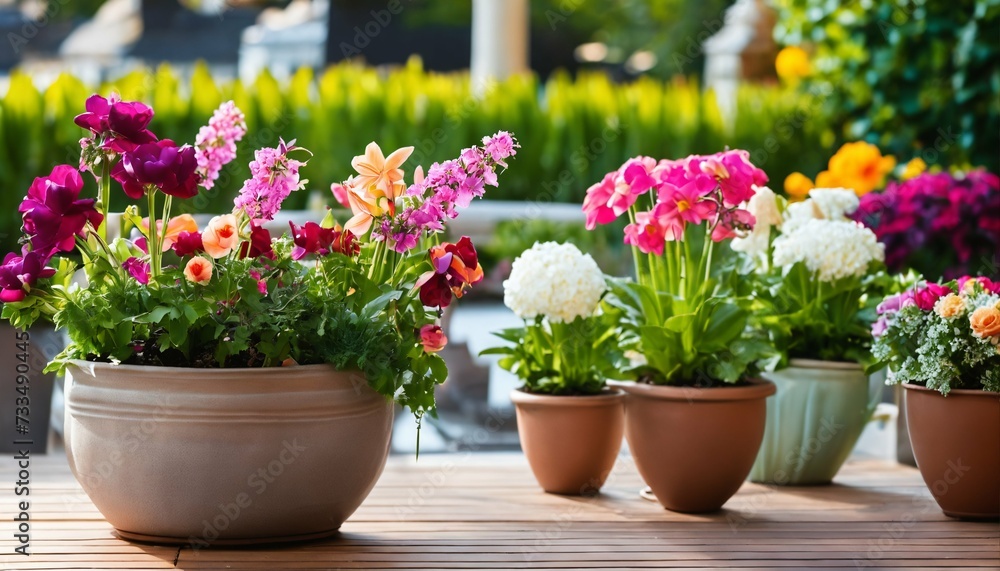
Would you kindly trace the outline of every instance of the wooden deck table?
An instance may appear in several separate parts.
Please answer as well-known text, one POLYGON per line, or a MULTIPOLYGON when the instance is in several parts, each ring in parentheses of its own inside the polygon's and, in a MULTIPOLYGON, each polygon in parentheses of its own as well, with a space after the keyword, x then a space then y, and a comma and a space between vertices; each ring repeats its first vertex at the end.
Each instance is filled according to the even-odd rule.
POLYGON ((340 536, 316 542, 245 549, 193 549, 132 543, 118 539, 69 472, 62 452, 31 458, 31 556, 11 555, 16 546, 11 515, 16 505, 13 489, 16 473, 11 458, 0 459, 0 515, 0 568, 7 570, 74 569, 401 569, 574 569, 725 568, 794 569, 893 568, 897 569, 1000 568, 1000 523, 951 520, 939 511, 915 469, 884 462, 851 461, 831 486, 782 488, 746 483, 720 512, 707 515, 687 515, 670 512, 638 496, 641 481, 629 457, 622 456, 603 493, 593 499, 542 494, 520 454, 459 454, 392 457, 380 481, 363 506, 344 524, 340 536))

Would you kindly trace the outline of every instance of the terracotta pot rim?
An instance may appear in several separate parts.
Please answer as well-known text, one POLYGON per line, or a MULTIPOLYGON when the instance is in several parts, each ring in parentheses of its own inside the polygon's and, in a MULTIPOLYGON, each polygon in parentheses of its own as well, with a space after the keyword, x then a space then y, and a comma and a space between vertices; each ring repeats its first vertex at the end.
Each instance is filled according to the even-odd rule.
POLYGON ((619 402, 624 398, 625 392, 617 388, 607 387, 601 393, 590 395, 553 395, 530 393, 519 388, 510 392, 510 399, 515 404, 526 404, 574 407, 599 406, 619 402))
POLYGON ((812 369, 850 370, 863 370, 863 368, 859 363, 851 361, 844 361, 798 358, 789 359, 789 368, 794 367, 812 369))
POLYGON ((777 387, 773 382, 763 379, 749 379, 749 385, 704 388, 680 386, 654 385, 632 381, 608 381, 609 385, 623 390, 630 395, 666 400, 689 401, 738 401, 765 398, 776 393, 777 387))
POLYGON ((246 376, 257 377, 265 376, 273 377, 275 373, 279 373, 283 376, 293 376, 303 374, 311 374, 318 370, 327 369, 339 373, 351 374, 353 373, 361 375, 361 371, 355 370, 339 370, 329 364, 298 365, 287 367, 259 367, 225 368, 176 367, 141 365, 116 364, 107 362, 91 361, 74 359, 67 362, 72 366, 84 371, 95 370, 119 371, 125 373, 146 373, 155 372, 161 374, 167 379, 178 374, 186 376, 191 374, 206 375, 221 379, 227 376, 232 376, 246 381, 246 376))
MULTIPOLYGON (((949 395, 979 396, 993 398, 1000 398, 1000 393, 991 391, 971 389, 950 389, 949 395)), ((945 398, 937 389, 930 389, 922 385, 904 382, 900 384, 906 389, 921 392, 935 393, 945 398)))

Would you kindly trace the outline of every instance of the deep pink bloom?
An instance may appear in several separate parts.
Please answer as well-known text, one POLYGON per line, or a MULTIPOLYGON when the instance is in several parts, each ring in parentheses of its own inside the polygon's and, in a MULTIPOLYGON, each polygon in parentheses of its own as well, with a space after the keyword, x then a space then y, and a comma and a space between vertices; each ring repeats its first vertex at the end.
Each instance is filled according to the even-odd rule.
POLYGON ((296 226, 293 222, 289 222, 292 232, 295 247, 292 252, 293 260, 299 260, 309 254, 324 256, 332 252, 337 252, 350 257, 356 255, 360 252, 360 247, 353 233, 340 231, 332 228, 323 228, 319 224, 310 221, 301 226, 296 226))
POLYGON ((175 238, 172 248, 176 255, 182 257, 202 252, 204 252, 204 246, 202 240, 201 232, 195 232, 183 231, 175 238))
POLYGON ((478 255, 469 236, 464 236, 456 243, 445 243, 431 248, 428 252, 433 269, 423 274, 416 283, 421 301, 426 307, 447 307, 451 302, 453 297, 462 297, 466 288, 480 282, 484 276, 482 268, 478 261, 478 255))
POLYGON ((724 206, 731 208, 735 207, 749 200, 755 193, 754 186, 761 186, 767 183, 768 179, 764 171, 756 167, 751 163, 748 151, 738 149, 724 152, 709 156, 693 156, 688 159, 691 163, 689 167, 689 171, 699 170, 715 179, 722 191, 724 206))
POLYGON ((222 168, 238 156, 236 144, 246 134, 247 128, 244 115, 240 109, 231 101, 227 101, 218 108, 210 119, 208 125, 201 127, 195 141, 196 159, 198 167, 197 171, 202 185, 206 189, 211 189, 214 185, 222 168))
POLYGON ((916 304, 921 310, 928 311, 932 310, 938 299, 953 292, 946 286, 935 283, 928 283, 925 287, 919 288, 915 288, 914 293, 914 300, 916 304))
POLYGON ((617 216, 612 208, 608 204, 615 191, 615 180, 617 173, 608 173, 602 181, 593 185, 588 189, 582 206, 586 216, 586 228, 591 231, 599 224, 607 224, 615 220, 617 216))
POLYGON ((132 150, 138 145, 156 142, 156 136, 147 128, 153 116, 153 110, 148 106, 140 102, 122 102, 116 93, 107 99, 95 93, 85 103, 86 112, 77 116, 74 120, 77 125, 89 130, 99 136, 107 136, 104 147, 119 153, 132 150))
POLYGON ((331 186, 331 191, 337 202, 343 207, 347 209, 351 208, 348 196, 348 189, 343 183, 333 183, 331 186))
POLYGON ((239 195, 234 201, 236 208, 241 209, 253 220, 264 221, 272 221, 280 209, 283 202, 291 192, 298 190, 303 186, 299 176, 299 169, 307 163, 287 157, 288 152, 296 149, 294 140, 287 144, 282 140, 277 148, 265 148, 255 151, 255 160, 250 163, 251 178, 245 181, 239 195))
POLYGON ((268 230, 251 221, 250 226, 251 229, 249 241, 243 243, 240 248, 240 258, 244 258, 248 256, 254 258, 265 257, 271 259, 275 258, 271 234, 268 230))
POLYGON ((663 204, 662 214, 678 221, 682 228, 684 223, 698 224, 711 218, 715 215, 717 208, 716 203, 706 199, 699 183, 695 179, 680 187, 675 186, 669 183, 664 183, 659 186, 658 197, 659 204, 663 204))
POLYGON ((26 197, 18 208, 22 214, 24 231, 29 236, 33 249, 43 253, 57 249, 63 251, 71 251, 75 244, 75 237, 81 234, 89 221, 96 228, 104 218, 95 208, 95 199, 80 199, 79 195, 83 187, 83 181, 78 170, 70 165, 55 166, 49 176, 36 178, 29 189, 26 197))
POLYGON ((268 292, 266 280, 262 279, 262 275, 256 270, 250 270, 249 275, 256 281, 258 292, 262 295, 267 295, 268 292))
POLYGON ((142 144, 123 154, 122 160, 112 170, 111 176, 121 184, 125 192, 130 198, 139 199, 145 194, 145 186, 150 185, 155 186, 164 193, 182 199, 193 198, 197 193, 198 177, 196 173, 197 164, 193 147, 187 146, 179 147, 171 140, 163 140, 156 143, 142 144))
POLYGON ((434 353, 443 349, 447 344, 448 340, 441 327, 437 325, 428 324, 421 327, 420 332, 420 338, 425 352, 430 353, 434 353))
POLYGON ((55 274, 55 269, 44 267, 49 259, 41 253, 36 251, 23 251, 20 256, 15 253, 9 253, 4 259, 3 263, 0 267, 0 301, 7 303, 23 301, 28 291, 40 278, 48 278, 55 274))
POLYGON ((957 279, 957 285, 958 291, 964 291, 967 283, 971 281, 978 282, 985 291, 996 294, 1000 294, 1000 281, 996 281, 984 276, 975 277, 966 275, 957 279))
POLYGON ((638 212, 635 216, 636 222, 626 226, 624 243, 638 247, 641 252, 649 254, 663 255, 666 241, 682 240, 684 229, 683 222, 671 215, 667 205, 659 202, 651 212, 638 212))
POLYGON ((135 257, 131 257, 122 263, 122 267, 137 281, 144 285, 148 284, 150 276, 150 264, 135 257))
POLYGON ((738 208, 730 210, 727 210, 722 213, 719 221, 713 230, 711 238, 714 242, 719 242, 739 236, 744 236, 752 230, 756 220, 755 218, 748 210, 738 208))
POLYGON ((639 196, 649 191, 656 183, 647 170, 640 158, 627 161, 618 172, 616 177, 613 192, 607 203, 616 217, 626 212, 635 202, 639 196))

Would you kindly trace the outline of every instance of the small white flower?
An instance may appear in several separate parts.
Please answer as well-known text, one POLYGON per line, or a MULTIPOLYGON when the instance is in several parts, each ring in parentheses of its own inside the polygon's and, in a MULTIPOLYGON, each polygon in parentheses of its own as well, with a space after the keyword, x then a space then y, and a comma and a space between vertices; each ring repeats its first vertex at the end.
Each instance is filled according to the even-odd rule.
POLYGON ((859 205, 859 198, 853 190, 841 188, 817 188, 812 190, 808 193, 824 219, 835 220, 841 220, 846 219, 847 215, 855 212, 859 205))
POLYGON ((811 220, 822 218, 822 213, 811 198, 807 200, 790 204, 786 207, 784 221, 781 228, 784 235, 793 232, 805 223, 811 220))
POLYGON ((802 222, 791 231, 786 228, 784 233, 774 241, 773 261, 776 266, 786 267, 798 262, 804 262, 808 269, 817 274, 818 279, 827 282, 850 276, 859 277, 865 275, 872 261, 884 261, 884 246, 878 242, 875 235, 871 230, 856 222, 843 220, 810 219, 802 222))
POLYGON ((606 288, 604 274, 589 254, 583 254, 575 245, 547 242, 537 243, 514 260, 509 278, 504 281, 504 304, 522 319, 531 319, 541 315, 553 322, 569 322, 579 317, 589 317, 594 313, 606 288))

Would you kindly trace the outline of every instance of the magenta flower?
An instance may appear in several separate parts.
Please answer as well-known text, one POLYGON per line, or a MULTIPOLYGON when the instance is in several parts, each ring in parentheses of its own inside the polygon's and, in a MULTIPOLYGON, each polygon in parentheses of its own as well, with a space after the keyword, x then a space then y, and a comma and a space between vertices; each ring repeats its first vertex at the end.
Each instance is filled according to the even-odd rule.
POLYGON ((82 234, 88 222, 97 228, 104 218, 95 208, 95 199, 80 199, 79 195, 83 187, 83 181, 78 170, 68 165, 60 165, 53 168, 49 176, 36 178, 29 189, 27 196, 19 206, 19 210, 22 214, 24 231, 29 237, 34 250, 45 253, 54 250, 71 251, 75 243, 75 237, 82 234))
POLYGON ((148 284, 150 277, 150 264, 135 257, 131 257, 122 263, 122 267, 138 282, 144 285, 148 284))
POLYGON ((122 185, 125 192, 130 198, 139 199, 144 195, 147 186, 154 186, 166 194, 184 199, 191 198, 197 194, 198 178, 195 171, 197 167, 194 149, 189 146, 177 147, 173 141, 163 140, 156 143, 142 144, 125 153, 122 159, 112 170, 111 176, 122 185))
POLYGON ((204 247, 201 234, 200 232, 196 232, 182 231, 175 239, 172 248, 176 255, 182 257, 199 253, 204 252, 204 247))
POLYGON ((691 162, 688 167, 689 172, 700 171, 712 177, 721 188, 724 205, 729 208, 735 207, 749 200, 755 193, 754 186, 761 186, 767 183, 768 179, 764 171, 754 166, 750 161, 749 152, 744 150, 731 150, 709 156, 692 156, 687 160, 691 162))
POLYGON ((591 231, 599 224, 607 224, 615 220, 617 216, 612 208, 608 204, 615 192, 615 183, 616 173, 608 173, 600 182, 593 185, 587 190, 583 205, 586 218, 586 228, 591 231))
POLYGON ((30 290, 40 278, 48 278, 55 274, 55 269, 44 267, 49 259, 37 251, 23 251, 19 257, 16 253, 9 253, 4 259, 3 263, 0 267, 0 301, 7 303, 22 301, 30 290))
POLYGON ((706 199, 697 181, 692 181, 680 187, 667 183, 660 184, 658 192, 658 202, 664 206, 663 214, 676 220, 682 228, 685 223, 697 224, 710 219, 714 216, 717 210, 717 204, 710 200, 706 199))
POLYGON ((147 128, 153 116, 153 109, 140 102, 122 102, 117 94, 113 94, 107 99, 95 93, 85 103, 86 112, 77 116, 74 121, 77 125, 99 136, 106 136, 104 147, 119 153, 132 150, 138 145, 155 142, 158 138, 147 128))
POLYGON ((714 242, 719 242, 739 236, 745 236, 753 230, 756 219, 748 210, 737 208, 736 209, 726 210, 721 213, 720 218, 713 230, 711 238, 714 242))
POLYGON ((319 224, 310 221, 301 226, 296 226, 293 222, 289 222, 292 232, 295 247, 292 252, 293 260, 300 260, 310 253, 324 256, 332 252, 338 252, 347 256, 353 256, 360 252, 360 247, 353 233, 340 231, 332 228, 323 228, 319 224))
POLYGON ((638 212, 635 216, 636 222, 626 225, 624 243, 638 247, 641 253, 663 255, 666 241, 672 241, 681 239, 684 229, 683 222, 670 215, 668 206, 659 202, 651 212, 638 212))
POLYGON ((234 201, 236 209, 242 209, 252 220, 269 221, 273 219, 290 193, 303 187, 299 177, 299 168, 307 163, 287 157, 288 152, 298 149, 292 140, 288 145, 282 140, 277 148, 265 148, 255 151, 255 160, 250 163, 251 178, 245 181, 239 195, 234 201))
POLYGON ((275 258, 271 234, 268 230, 251 221, 250 224, 251 231, 249 241, 243 242, 240 247, 239 258, 251 257, 254 258, 265 257, 271 259, 275 258))
POLYGON ((212 189, 223 167, 237 157, 236 143, 246 134, 247 128, 244 115, 232 100, 222 104, 213 114, 209 121, 208 125, 201 127, 195 141, 196 159, 198 167, 197 171, 202 185, 206 189, 212 189))
POLYGON ((946 286, 935 283, 927 283, 925 287, 921 288, 915 288, 913 294, 913 298, 917 306, 924 311, 929 311, 933 310, 934 306, 938 299, 953 292, 946 286))

